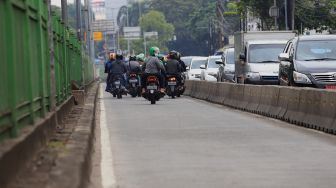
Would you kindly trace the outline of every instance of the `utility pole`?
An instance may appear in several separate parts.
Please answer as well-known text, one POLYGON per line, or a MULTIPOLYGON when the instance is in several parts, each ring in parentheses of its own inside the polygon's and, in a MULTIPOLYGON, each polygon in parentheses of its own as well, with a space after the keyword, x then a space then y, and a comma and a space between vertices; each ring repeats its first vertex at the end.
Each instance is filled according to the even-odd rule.
POLYGON ((67 25, 67 18, 68 20, 67 15, 67 0, 61 0, 61 4, 62 16, 62 20, 65 25, 67 25))
POLYGON ((292 29, 294 32, 295 28, 295 0, 292 0, 292 29))
MULTIPOLYGON (((279 30, 278 27, 278 21, 277 20, 279 15, 278 15, 274 17, 275 25, 275 30, 279 30)), ((274 7, 277 7, 277 3, 276 0, 274 0, 274 7)), ((277 8, 277 10, 278 10, 278 9, 277 8)))
POLYGON ((81 0, 76 0, 76 16, 77 36, 79 40, 82 40, 82 36, 81 38, 82 34, 81 32, 82 28, 81 15, 81 0))
POLYGON ((217 0, 216 10, 218 23, 219 23, 219 32, 220 30, 219 35, 220 35, 219 38, 220 38, 219 43, 219 48, 224 47, 224 39, 225 35, 224 28, 224 9, 221 1, 219 0, 217 0))
POLYGON ((285 20, 286 30, 289 30, 288 23, 288 4, 287 0, 285 0, 284 5, 285 3, 285 20))

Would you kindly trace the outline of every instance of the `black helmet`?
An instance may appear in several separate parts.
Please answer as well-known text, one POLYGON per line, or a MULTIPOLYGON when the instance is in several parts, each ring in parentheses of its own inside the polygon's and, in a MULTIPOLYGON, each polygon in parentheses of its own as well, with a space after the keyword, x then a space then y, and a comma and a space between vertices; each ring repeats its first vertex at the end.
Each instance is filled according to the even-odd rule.
POLYGON ((134 56, 129 56, 129 61, 137 61, 137 57, 133 55, 134 56))
POLYGON ((123 54, 121 50, 118 50, 116 54, 116 59, 121 60, 123 59, 123 54))
POLYGON ((170 51, 168 55, 170 59, 176 59, 177 61, 178 57, 178 52, 174 50, 172 51, 170 51))

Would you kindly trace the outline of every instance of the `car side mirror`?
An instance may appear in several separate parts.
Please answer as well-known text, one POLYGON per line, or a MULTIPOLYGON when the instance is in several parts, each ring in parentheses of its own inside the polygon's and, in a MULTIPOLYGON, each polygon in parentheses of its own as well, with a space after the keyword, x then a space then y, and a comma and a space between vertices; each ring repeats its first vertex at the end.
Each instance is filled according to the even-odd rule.
POLYGON ((280 61, 290 61, 290 57, 288 53, 281 53, 278 58, 279 58, 280 61))
POLYGON ((239 55, 239 59, 243 61, 247 60, 246 59, 246 57, 244 53, 242 53, 239 55))
POLYGON ((206 69, 206 66, 205 65, 201 65, 200 68, 201 69, 206 69))
POLYGON ((223 64, 223 60, 219 59, 221 60, 216 60, 215 64, 216 63, 218 65, 222 65, 223 64))
POLYGON ((190 69, 189 65, 188 67, 187 65, 186 70, 189 71, 190 69))

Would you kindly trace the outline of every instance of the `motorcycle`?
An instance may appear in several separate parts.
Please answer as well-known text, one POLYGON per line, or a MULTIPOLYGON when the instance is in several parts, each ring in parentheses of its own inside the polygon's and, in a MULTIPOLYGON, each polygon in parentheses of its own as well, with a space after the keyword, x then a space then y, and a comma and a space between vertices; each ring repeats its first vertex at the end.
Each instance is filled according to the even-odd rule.
POLYGON ((112 93, 113 97, 117 97, 118 99, 122 99, 123 92, 122 83, 121 85, 121 80, 120 76, 114 76, 112 79, 111 85, 112 83, 111 91, 111 95, 112 93))
POLYGON ((184 93, 185 89, 184 83, 184 79, 182 76, 180 83, 178 80, 176 75, 171 75, 167 77, 167 88, 166 86, 167 95, 173 98, 174 99, 175 97, 179 97, 184 93))
POLYGON ((140 97, 141 95, 141 88, 139 84, 139 79, 137 74, 130 74, 129 79, 129 94, 134 98, 138 96, 140 97))
POLYGON ((151 75, 147 77, 145 89, 145 94, 144 92, 143 97, 151 102, 151 104, 156 104, 156 102, 160 100, 160 98, 164 97, 164 94, 163 94, 159 91, 160 85, 158 77, 154 75, 151 75))

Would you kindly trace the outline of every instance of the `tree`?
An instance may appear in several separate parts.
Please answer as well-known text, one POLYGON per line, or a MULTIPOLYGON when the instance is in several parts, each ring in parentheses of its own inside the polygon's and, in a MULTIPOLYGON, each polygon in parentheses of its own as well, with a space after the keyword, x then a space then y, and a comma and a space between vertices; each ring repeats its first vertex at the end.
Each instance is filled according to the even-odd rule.
MULTIPOLYGON (((295 24, 296 22, 295 29, 300 30, 301 26, 305 28, 323 30, 336 28, 336 24, 335 17, 332 10, 336 7, 336 0, 295 0, 295 24)), ((269 15, 268 11, 275 1, 271 0, 242 0, 239 4, 239 11, 241 15, 244 15, 247 10, 257 17, 261 19, 262 23, 262 29, 269 30, 274 24, 273 19, 269 15)), ((285 29, 285 9, 283 0, 277 0, 277 5, 280 9, 280 18, 279 16, 280 29, 285 29)), ((290 5, 288 8, 291 9, 290 5)))
MULTIPOLYGON (((140 26, 143 32, 150 32, 157 31, 159 36, 159 40, 154 44, 161 48, 165 50, 169 50, 167 48, 167 43, 171 40, 172 40, 174 32, 174 26, 166 21, 165 17, 162 12, 152 10, 147 13, 140 18, 140 26)), ((153 40, 149 40, 150 42, 153 40)))

